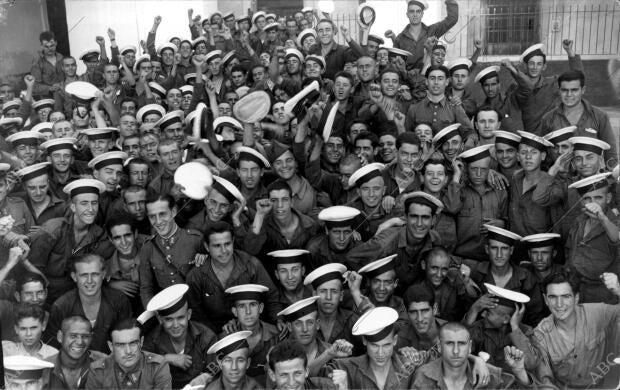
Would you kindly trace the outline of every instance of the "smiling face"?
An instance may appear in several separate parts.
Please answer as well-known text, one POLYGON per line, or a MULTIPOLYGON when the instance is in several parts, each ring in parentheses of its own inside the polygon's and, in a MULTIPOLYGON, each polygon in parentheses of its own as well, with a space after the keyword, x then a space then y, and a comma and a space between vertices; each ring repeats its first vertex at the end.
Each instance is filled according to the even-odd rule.
POLYGON ((392 161, 397 157, 396 140, 395 136, 391 134, 383 134, 379 139, 379 154, 383 162, 388 163, 392 161))
POLYGON ((62 351, 72 359, 79 360, 84 354, 88 352, 92 339, 92 329, 89 322, 78 320, 70 321, 63 327, 62 332, 59 342, 62 344, 62 351))
POLYGON ((597 173, 603 164, 603 160, 602 156, 596 154, 590 151, 580 150, 576 150, 573 157, 572 162, 573 167, 575 168, 579 176, 583 178, 591 176, 597 173))
POLYGON ((370 290, 371 296, 375 302, 382 304, 388 302, 393 295, 394 291, 398 284, 398 279, 395 271, 393 269, 385 272, 372 278, 370 285, 370 290))
POLYGON ((94 257, 85 262, 74 263, 75 271, 71 272, 71 277, 74 281, 81 296, 92 297, 100 293, 103 282, 105 278, 105 270, 100 258, 94 254, 94 257))
POLYGON ((317 33, 317 37, 322 45, 328 45, 332 43, 334 39, 334 33, 335 35, 334 29, 332 23, 326 22, 321 22, 316 26, 317 33))
POLYGON ((434 194, 438 194, 444 187, 447 183, 448 179, 445 166, 442 164, 426 164, 424 170, 424 189, 429 192, 434 194))
POLYGON ((177 340, 185 337, 189 321, 190 320, 192 311, 189 308, 187 302, 184 306, 175 312, 164 316, 158 316, 159 323, 161 324, 164 331, 167 334, 173 339, 177 340))
POLYGON ((93 224, 98 211, 99 199, 98 194, 88 193, 81 194, 75 195, 72 199, 70 207, 74 215, 82 224, 87 225, 93 224))
POLYGON ((384 180, 380 175, 364 183, 358 188, 358 192, 361 198, 364 205, 368 208, 373 208, 379 205, 382 200, 385 193, 386 188, 384 180))
POLYGON ((291 151, 289 149, 281 155, 273 162, 273 167, 278 177, 284 180, 288 180, 295 175, 297 167, 297 163, 291 151))
POLYGON ((531 78, 535 78, 539 77, 546 68, 546 62, 544 57, 540 56, 532 56, 527 62, 526 66, 527 68, 527 73, 531 78))
POLYGON ((456 135, 444 142, 441 146, 441 150, 445 158, 449 161, 453 161, 459 153, 460 154, 463 148, 463 143, 461 135, 456 135))
POLYGON ((169 203, 163 200, 159 200, 146 205, 146 212, 152 227, 154 228, 157 234, 163 237, 168 237, 175 227, 174 215, 176 214, 176 207, 170 208, 169 203))
POLYGON ((343 139, 340 137, 329 137, 327 141, 323 147, 323 155, 326 160, 331 164, 338 164, 340 160, 343 156, 345 148, 343 139))
POLYGON ((561 321, 565 321, 574 314, 575 308, 579 301, 579 293, 575 294, 575 293, 568 282, 552 284, 547 285, 546 290, 543 295, 545 303, 553 315, 554 319, 561 321))
POLYGON ((113 226, 110 230, 109 235, 112 243, 120 255, 125 256, 129 256, 134 254, 136 234, 132 229, 130 225, 126 224, 120 224, 122 225, 113 226))
POLYGON ((270 370, 268 371, 270 378, 275 384, 275 388, 279 390, 303 390, 305 381, 308 376, 308 370, 303 359, 299 358, 293 358, 295 359, 278 362, 274 364, 274 370, 270 370))
POLYGON ((250 364, 249 349, 247 348, 241 348, 227 354, 220 360, 218 361, 222 374, 222 381, 228 384, 232 385, 240 383, 243 379, 250 364))
POLYGON ((440 70, 432 70, 428 76, 426 82, 428 89, 428 93, 432 96, 440 96, 444 94, 446 88, 449 83, 449 80, 447 76, 444 71, 440 70))
POLYGON ((291 264, 278 264, 276 267, 275 274, 276 278, 282 286, 286 291, 295 291, 301 286, 303 277, 305 273, 305 267, 300 263, 293 263, 291 264))
POLYGON ((123 173, 123 166, 120 164, 112 164, 93 171, 93 176, 98 180, 105 184, 107 192, 112 192, 116 190, 119 184, 121 177, 123 173))
POLYGON ((517 149, 510 145, 502 143, 496 143, 495 146, 496 157, 499 165, 505 169, 509 169, 515 166, 518 160, 517 155, 517 149))
POLYGON ((380 83, 381 89, 382 94, 387 97, 391 98, 395 97, 398 92, 400 85, 400 78, 398 74, 394 72, 386 72, 381 75, 380 83))
POLYGON ((407 212, 407 226, 408 232, 414 239, 422 239, 427 235, 433 224, 435 218, 430 207, 429 206, 416 203, 411 203, 407 212))

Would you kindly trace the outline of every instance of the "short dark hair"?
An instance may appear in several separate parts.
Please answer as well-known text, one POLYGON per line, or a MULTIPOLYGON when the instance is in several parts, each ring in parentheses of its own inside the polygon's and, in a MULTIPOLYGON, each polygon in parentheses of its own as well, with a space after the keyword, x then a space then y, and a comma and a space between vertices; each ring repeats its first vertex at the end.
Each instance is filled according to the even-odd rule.
POLYGON ((355 119, 348 123, 347 130, 350 131, 351 127, 356 124, 362 124, 368 128, 369 126, 368 122, 362 119, 355 119))
POLYGON ((428 165, 442 165, 444 168, 447 176, 450 171, 450 167, 446 164, 446 160, 442 158, 434 157, 432 157, 425 161, 421 170, 421 173, 424 174, 428 165))
POLYGON ((29 303, 23 303, 18 306, 17 311, 15 317, 14 324, 17 325, 22 319, 29 318, 33 318, 40 321, 41 323, 45 322, 46 313, 44 309, 40 306, 35 304, 29 303))
POLYGON ((428 302, 431 307, 435 304, 435 299, 434 292, 427 287, 421 284, 416 284, 409 287, 405 292, 403 299, 405 303, 405 309, 408 310, 411 303, 418 302, 428 302))
POLYGON ((585 84, 585 76, 583 72, 579 70, 568 70, 570 71, 563 72, 558 78, 558 87, 560 87, 562 82, 579 80, 580 84, 580 87, 584 88, 585 84))
POLYGON ((111 238, 112 232, 111 234, 111 229, 117 226, 122 225, 128 225, 134 234, 137 228, 135 225, 134 219, 129 215, 125 213, 116 213, 109 217, 106 222, 105 227, 106 232, 111 238))
POLYGON ((41 274, 27 271, 20 274, 17 279, 16 284, 16 291, 20 293, 23 289, 23 286, 28 283, 34 282, 38 282, 42 284, 44 288, 47 288, 47 281, 41 274))
POLYGON ((286 78, 279 84, 275 85, 272 91, 275 95, 276 90, 280 89, 286 93, 289 97, 292 97, 297 94, 300 90, 300 89, 297 83, 291 79, 286 78))
POLYGON ((359 133, 355 140, 354 144, 354 148, 359 140, 370 140, 373 148, 378 146, 378 140, 377 136, 369 131, 364 131, 360 133, 359 133))
POLYGON ((275 366, 277 363, 294 360, 295 359, 302 359, 304 363, 304 367, 307 367, 307 356, 301 345, 294 341, 290 340, 287 340, 277 344, 270 350, 268 354, 269 368, 275 372, 275 366))
POLYGON ((399 134, 396 139, 396 148, 399 149, 404 144, 409 144, 416 145, 420 150, 421 146, 421 142, 418 136, 414 135, 416 134, 412 132, 404 132, 406 133, 399 134))
POLYGON ((557 284, 568 283, 572 290, 575 295, 579 293, 580 289, 580 283, 579 276, 574 272, 565 269, 559 272, 551 274, 544 278, 542 285, 542 292, 545 296, 547 292, 547 287, 552 284, 557 284))
POLYGON ((247 71, 245 67, 241 65, 234 65, 231 69, 231 74, 234 72, 242 72, 245 76, 247 73, 247 71))
POLYGON ((147 197, 145 202, 145 206, 146 205, 160 201, 165 201, 168 205, 169 209, 173 209, 175 206, 175 201, 173 196, 169 194, 165 193, 164 194, 160 193, 151 192, 147 192, 147 197))
POLYGON ((72 323, 77 322, 81 322, 88 325, 88 327, 92 333, 92 325, 90 321, 85 317, 81 315, 75 315, 73 316, 67 317, 62 320, 60 329, 64 334, 67 330, 68 326, 72 323))
POLYGON ((205 243, 209 244, 210 237, 214 234, 219 234, 229 232, 232 238, 234 239, 234 231, 230 224, 224 221, 219 221, 212 224, 208 227, 204 233, 204 239, 205 243))
POLYGON ((44 31, 40 33, 39 38, 40 43, 43 43, 43 41, 48 41, 55 40, 55 34, 51 31, 44 31))
POLYGON ((483 105, 476 110, 474 117, 474 123, 477 122, 478 118, 478 117, 481 112, 492 111, 496 113, 498 118, 498 121, 501 121, 501 116, 498 110, 493 107, 489 105, 483 105))
POLYGON ((333 79, 335 81, 338 77, 346 78, 351 84, 352 87, 355 83, 355 79, 353 75, 349 72, 345 71, 339 71, 341 72, 336 73, 333 79))
POLYGON ((278 179, 273 182, 267 187, 267 193, 271 193, 273 191, 286 190, 289 194, 289 196, 292 196, 292 190, 289 184, 285 181, 281 179, 278 179))
POLYGON ((396 68, 389 66, 387 67, 379 73, 379 77, 377 78, 380 80, 382 80, 383 75, 387 74, 388 73, 392 73, 397 75, 399 79, 399 82, 403 81, 401 79, 401 77, 399 72, 396 68))
POLYGON ((105 268, 105 262, 103 258, 99 255, 94 253, 86 253, 74 255, 69 258, 69 261, 71 265, 71 272, 77 272, 76 265, 80 263, 88 263, 92 262, 96 260, 100 262, 102 270, 105 268))
POLYGON ((112 338, 112 333, 115 331, 131 330, 135 328, 140 329, 140 336, 142 336, 142 327, 140 323, 133 317, 129 317, 116 322, 113 324, 108 333, 108 337, 111 342, 112 338))
POLYGON ((128 193, 132 193, 144 191, 148 196, 148 191, 146 188, 135 185, 131 185, 126 188, 124 188, 121 192, 122 199, 125 201, 125 195, 128 193))
MULTIPOLYGON (((142 157, 133 157, 126 163, 127 171, 129 166, 134 165, 147 165, 149 168, 149 172, 150 170, 150 164, 147 160, 142 157)), ((125 138, 125 139, 134 137, 141 138, 139 137, 141 136, 136 134, 125 138)))

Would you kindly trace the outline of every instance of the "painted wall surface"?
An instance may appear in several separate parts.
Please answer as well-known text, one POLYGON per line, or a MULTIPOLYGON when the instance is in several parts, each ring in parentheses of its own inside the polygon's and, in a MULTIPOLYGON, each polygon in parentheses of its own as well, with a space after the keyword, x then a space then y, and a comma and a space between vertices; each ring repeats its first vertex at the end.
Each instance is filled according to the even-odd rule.
MULTIPOLYGON (((153 24, 154 17, 160 15, 163 19, 157 33, 156 46, 166 42, 170 36, 179 35, 184 38, 190 38, 187 16, 187 9, 194 8, 194 15, 200 14, 203 18, 218 9, 218 2, 214 0, 199 1, 191 0, 157 1, 153 0, 66 0, 67 26, 68 24, 71 53, 77 56, 84 51, 90 48, 96 48, 95 37, 100 35, 105 37, 109 56, 109 42, 106 30, 110 27, 115 30, 118 46, 131 45, 138 45, 140 40, 145 39, 153 24)), ((85 68, 83 64, 78 61, 78 73, 84 72, 85 68)))
POLYGON ((38 39, 39 34, 47 28, 47 14, 44 0, 22 0, 15 3, 15 5, 10 7, 2 6, 0 18, 0 79, 4 80, 7 79, 12 81, 14 75, 22 74, 30 70, 32 64, 40 45, 38 39))

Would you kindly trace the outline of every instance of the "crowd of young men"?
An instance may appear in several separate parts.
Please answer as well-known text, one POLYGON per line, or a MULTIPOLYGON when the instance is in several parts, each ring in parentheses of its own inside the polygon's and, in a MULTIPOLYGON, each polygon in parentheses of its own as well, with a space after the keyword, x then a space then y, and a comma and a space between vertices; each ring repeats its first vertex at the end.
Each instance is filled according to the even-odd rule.
POLYGON ((620 345, 620 202, 617 134, 606 113, 585 100, 586 76, 572 40, 563 40, 569 67, 559 75, 549 75, 544 47, 537 43, 524 51, 518 64, 504 59, 500 65, 476 65, 484 44, 477 40, 472 58, 446 58, 447 47, 439 38, 458 22, 459 3, 445 0, 447 18, 431 25, 422 24, 426 0, 406 1, 409 23, 400 34, 372 35, 364 15, 375 10, 360 5, 361 42, 318 10, 306 9, 288 17, 260 11, 249 16, 215 13, 204 19, 188 10, 188 29, 165 41, 156 35, 164 18, 157 16, 142 47, 119 46, 114 30, 108 28, 109 56, 105 37, 96 36, 97 46, 76 57, 58 53, 53 32, 40 33, 41 50, 20 85, 0 84, 0 310, 6 388, 95 389, 177 389, 185 387, 213 389, 317 389, 614 388, 618 385, 620 345), (77 60, 87 65, 85 74, 76 75, 77 60), (340 32, 347 45, 335 42, 340 32))

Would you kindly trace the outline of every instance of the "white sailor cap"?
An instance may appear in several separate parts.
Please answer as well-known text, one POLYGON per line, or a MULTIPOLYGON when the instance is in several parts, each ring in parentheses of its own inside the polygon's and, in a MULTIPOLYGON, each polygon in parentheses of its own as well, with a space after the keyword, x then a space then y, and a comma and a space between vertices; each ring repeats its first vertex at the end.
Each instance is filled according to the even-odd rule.
POLYGON ((164 289, 151 298, 147 305, 146 310, 152 312, 157 312, 158 315, 164 317, 173 314, 179 310, 188 302, 186 295, 189 289, 188 284, 174 284, 164 289))
POLYGON ((377 35, 371 34, 368 35, 368 40, 371 41, 373 41, 381 45, 382 45, 385 43, 384 39, 377 35))
POLYGON ((27 181, 40 176, 48 174, 49 168, 51 164, 50 162, 40 162, 42 163, 37 163, 21 169, 16 172, 20 177, 23 183, 27 181))
POLYGON ((459 129, 462 125, 460 123, 456 123, 445 127, 440 131, 433 137, 432 141, 436 148, 438 148, 444 143, 452 138, 456 136, 461 136, 459 129))
POLYGON ((305 7, 301 9, 301 11, 302 13, 313 12, 313 8, 311 7, 305 7))
POLYGON ((139 109, 136 114, 136 118, 139 123, 143 123, 146 116, 152 114, 159 114, 160 117, 163 117, 166 113, 165 109, 160 105, 158 104, 147 104, 139 109))
POLYGON ((432 213, 436 214, 437 210, 445 208, 441 200, 432 195, 422 191, 414 191, 404 196, 404 204, 405 210, 409 209, 410 205, 414 203, 426 206, 430 208, 432 213))
POLYGON ((352 334, 356 336, 362 336, 367 340, 371 342, 378 342, 384 339, 394 331, 394 325, 398 319, 398 312, 394 309, 390 307, 374 307, 374 308, 367 310, 355 323, 352 328, 352 334))
POLYGON ((547 134, 542 137, 556 145, 561 142, 566 141, 570 139, 577 128, 576 126, 569 126, 554 131, 547 134))
MULTIPOLYGON (((184 76, 184 79, 187 84, 188 83, 195 82, 197 76, 196 73, 189 73, 184 76)), ((207 79, 205 75, 201 75, 202 80, 204 81, 208 80, 207 79)))
POLYGON ((65 86, 65 92, 70 95, 76 98, 79 102, 86 103, 95 98, 99 90, 96 86, 88 82, 80 81, 73 81, 65 86))
POLYGON ((29 145, 36 144, 42 139, 42 135, 39 132, 27 130, 18 132, 6 137, 6 141, 10 143, 14 147, 20 145, 25 144, 29 145))
POLYGON ((401 49, 391 47, 393 48, 387 48, 388 53, 390 58, 391 57, 399 57, 403 58, 406 62, 408 58, 412 56, 411 52, 401 49))
POLYGON ((310 314, 318 311, 318 307, 316 302, 318 298, 317 296, 306 298, 296 302, 290 305, 283 310, 276 314, 278 317, 282 316, 285 322, 293 322, 306 316, 310 314))
POLYGON ((107 166, 114 165, 119 165, 123 166, 124 161, 129 157, 125 152, 117 151, 112 151, 110 152, 103 153, 88 162, 88 167, 94 170, 99 170, 107 166))
POLYGON ((54 99, 42 99, 32 103, 32 110, 33 108, 36 112, 37 111, 44 108, 49 108, 53 109, 55 101, 54 99))
POLYGON ((184 120, 184 124, 187 126, 190 126, 193 122, 193 121, 199 113, 197 110, 195 110, 188 113, 184 120))
POLYGON ((283 250, 278 250, 270 252, 267 255, 271 257, 273 261, 273 263, 277 265, 301 263, 302 265, 306 265, 309 255, 309 251, 301 249, 287 249, 283 250))
POLYGON ((340 102, 336 101, 331 108, 326 119, 324 126, 322 136, 323 136, 323 140, 326 144, 332 133, 333 126, 337 113, 338 113, 339 103, 340 102))
POLYGON ((495 65, 491 66, 489 66, 483 69, 475 76, 474 81, 477 83, 484 83, 484 81, 492 77, 499 77, 500 67, 495 65))
POLYGON ((538 248, 551 246, 552 247, 556 245, 561 237, 561 235, 556 233, 540 233, 526 236, 521 239, 521 242, 528 248, 538 248))
POLYGON ((182 187, 181 192, 191 199, 198 200, 204 200, 213 183, 213 175, 207 166, 199 162, 192 161, 181 165, 174 173, 174 182, 182 187))
POLYGON ((262 16, 262 17, 266 17, 266 13, 262 11, 255 12, 252 16, 251 20, 252 24, 255 24, 257 19, 262 16))
POLYGON ((263 301, 265 292, 269 291, 269 288, 263 285, 257 284, 242 284, 235 286, 231 287, 225 290, 225 293, 229 295, 229 300, 232 302, 243 300, 250 300, 263 301))
POLYGON ((491 144, 484 145, 478 146, 461 153, 457 157, 464 161, 464 162, 468 164, 488 157, 491 158, 490 149, 495 146, 491 144))
POLYGON ((0 163, 0 174, 8 172, 11 168, 11 165, 7 163, 0 163))
POLYGON ((518 132, 521 137, 520 143, 537 149, 543 152, 545 152, 548 147, 553 147, 553 144, 544 138, 529 132, 519 130, 518 132))
POLYGON ((493 285, 489 283, 483 283, 489 293, 493 295, 498 298, 497 304, 507 307, 511 308, 515 308, 515 303, 519 303, 524 304, 529 302, 530 298, 526 295, 522 293, 493 285))
POLYGON ((194 87, 190 85, 184 85, 179 88, 183 96, 186 95, 193 95, 194 87))
POLYGON ((249 87, 245 85, 241 86, 236 89, 235 88, 235 93, 237 94, 240 99, 247 95, 250 89, 250 87, 249 87))
POLYGON ((191 41, 192 48, 195 50, 197 45, 201 43, 203 43, 206 45, 208 45, 208 43, 205 37, 203 36, 201 36, 191 41))
POLYGON ((222 57, 222 65, 226 66, 231 60, 238 57, 236 53, 236 50, 232 50, 228 52, 222 57))
POLYGON ((285 58, 288 58, 292 56, 297 57, 300 62, 302 62, 304 61, 304 57, 302 53, 298 50, 294 48, 287 48, 285 52, 285 58))
POLYGON ((408 5, 412 5, 413 4, 417 5, 423 9, 424 10, 428 9, 428 4, 426 0, 409 0, 408 3, 408 5))
POLYGON ((495 136, 495 144, 501 143, 504 144, 509 145, 517 149, 521 140, 521 136, 515 133, 510 132, 501 130, 492 131, 495 136))
POLYGON ((263 119, 271 110, 271 97, 266 91, 259 90, 249 93, 234 104, 233 109, 233 113, 235 118, 242 122, 249 123, 254 123, 263 119))
POLYGON ((84 51, 79 57, 80 60, 84 62, 96 62, 99 60, 100 50, 95 48, 91 48, 84 51))
POLYGON ((90 193, 94 194, 99 195, 104 192, 106 188, 105 184, 98 180, 92 179, 77 179, 64 186, 63 191, 64 193, 69 195, 72 198, 77 195, 86 193, 90 193))
POLYGON ((497 241, 502 242, 511 246, 515 246, 514 245, 516 241, 519 241, 523 238, 517 234, 505 229, 501 228, 488 224, 483 225, 487 230, 487 240, 493 240, 497 241))
POLYGON ((320 211, 318 215, 318 219, 325 222, 326 227, 330 229, 334 227, 338 227, 351 226, 355 218, 361 214, 361 211, 359 209, 343 205, 334 206, 328 207, 320 211))
POLYGON ((603 141, 596 138, 584 136, 578 136, 576 137, 572 137, 568 140, 573 146, 573 151, 580 151, 578 150, 586 151, 594 153, 598 155, 602 155, 604 151, 611 149, 609 144, 603 141))
POLYGON ((3 358, 4 375, 9 380, 40 380, 43 376, 45 370, 55 367, 53 363, 31 356, 14 355, 12 356, 7 356, 3 358))
POLYGON ((280 26, 278 22, 273 22, 268 24, 264 27, 263 31, 268 32, 272 30, 277 30, 280 26))
POLYGON ((356 23, 363 28, 369 29, 371 25, 375 23, 376 17, 376 12, 374 8, 367 3, 362 3, 357 7, 356 14, 357 18, 356 23))
POLYGON ((23 121, 20 117, 13 117, 11 118, 0 118, 0 127, 11 127, 16 126, 18 127, 22 125, 23 121))
POLYGON ((52 132, 53 124, 55 123, 51 122, 42 122, 32 127, 31 131, 33 131, 41 133, 48 132, 52 132))
POLYGON ((317 35, 316 31, 312 28, 308 28, 303 30, 298 34, 296 41, 298 46, 299 47, 303 47, 303 42, 307 37, 312 36, 316 39, 317 35))
POLYGON ((211 347, 207 350, 207 354, 216 354, 220 360, 224 358, 227 355, 235 351, 242 349, 249 349, 249 345, 247 339, 252 333, 252 331, 246 331, 239 331, 226 336, 220 340, 210 346, 211 347))
POLYGON ((318 64, 324 69, 326 68, 326 62, 324 57, 322 56, 311 54, 305 57, 305 62, 308 63, 309 61, 313 61, 318 64))
POLYGON ((226 12, 226 13, 222 15, 222 17, 224 20, 228 19, 232 17, 233 18, 235 17, 234 12, 230 11, 231 12, 226 12))
POLYGON ((49 140, 42 143, 41 147, 45 149, 47 154, 49 155, 54 152, 60 150, 69 150, 74 151, 77 140, 76 138, 66 137, 68 138, 58 138, 49 140))
POLYGON ((569 185, 568 188, 572 188, 576 189, 581 196, 585 195, 589 192, 597 190, 603 188, 607 188, 610 184, 609 180, 612 173, 610 172, 604 172, 587 177, 569 185))
POLYGON ((166 96, 166 89, 160 84, 156 82, 152 81, 147 83, 152 92, 156 94, 161 98, 164 99, 166 96))
POLYGON ((205 55, 205 62, 208 63, 215 59, 216 58, 222 58, 222 51, 220 50, 212 50, 205 55))
POLYGON ((276 19, 277 17, 278 16, 274 13, 268 13, 265 15, 266 19, 273 18, 271 19, 276 19))
POLYGON ((376 177, 382 177, 382 173, 385 168, 385 165, 381 163, 371 163, 362 167, 357 170, 350 176, 349 181, 349 187, 359 187, 370 180, 376 177))
POLYGON ((545 56, 544 49, 544 44, 540 43, 536 44, 529 47, 521 54, 520 59, 523 63, 527 63, 531 57, 536 56, 545 56))
POLYGON ((2 106, 2 110, 3 114, 5 114, 9 111, 13 109, 18 109, 20 108, 22 103, 21 99, 17 98, 5 102, 2 106))
POLYGON ((164 130, 168 127, 177 123, 183 123, 183 110, 176 110, 167 113, 154 125, 158 127, 162 130, 164 130))
POLYGON ((133 69, 134 73, 138 73, 138 69, 141 63, 146 62, 153 62, 155 61, 151 61, 151 59, 150 55, 146 54, 139 56, 136 60, 135 65, 134 63, 133 69))
POLYGON ((243 203, 244 201, 244 197, 234 184, 227 180, 217 176, 212 177, 214 180, 211 189, 216 191, 222 195, 231 205, 236 201, 243 203))
POLYGON ((82 133, 86 135, 89 140, 108 139, 112 139, 117 132, 118 132, 118 128, 109 128, 106 127, 102 128, 93 128, 82 130, 82 133))
POLYGON ((464 69, 470 71, 472 66, 472 61, 466 58, 460 58, 452 61, 448 64, 448 68, 451 74, 456 71, 462 69, 464 69))
POLYGON ((398 255, 394 254, 389 256, 376 260, 366 265, 359 269, 358 273, 362 274, 366 278, 370 280, 387 272, 395 269, 395 263, 394 261, 398 255))
POLYGON ((238 24, 245 22, 250 23, 250 17, 246 15, 244 15, 242 16, 236 20, 238 24))
POLYGON ((220 116, 213 121, 213 128, 216 129, 220 126, 224 125, 235 128, 241 130, 243 130, 243 126, 239 121, 232 117, 228 116, 220 116))
POLYGON ((121 47, 119 53, 122 55, 124 55, 130 52, 137 53, 137 50, 135 46, 131 45, 128 45, 121 47))
POLYGON ((269 161, 259 152, 252 148, 243 146, 238 148, 238 162, 243 160, 255 162, 260 167, 268 169, 270 166, 269 161))
POLYGON ((330 263, 319 267, 306 276, 304 280, 304 285, 311 285, 316 290, 321 285, 326 282, 333 280, 338 280, 343 281, 343 274, 347 271, 347 267, 340 263, 330 263))

